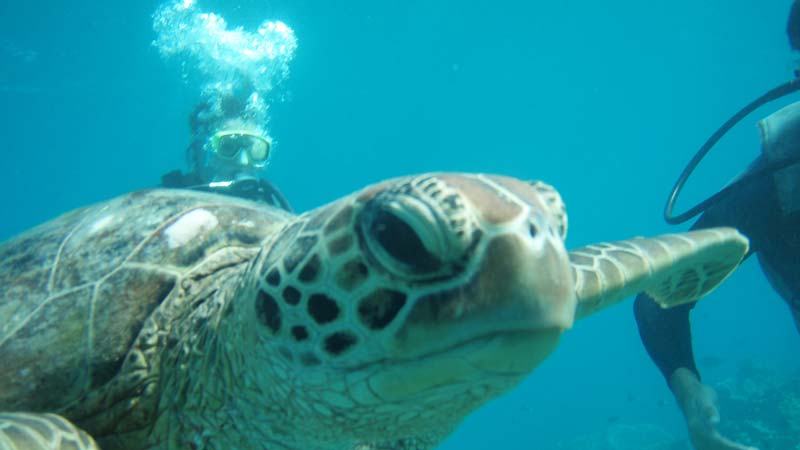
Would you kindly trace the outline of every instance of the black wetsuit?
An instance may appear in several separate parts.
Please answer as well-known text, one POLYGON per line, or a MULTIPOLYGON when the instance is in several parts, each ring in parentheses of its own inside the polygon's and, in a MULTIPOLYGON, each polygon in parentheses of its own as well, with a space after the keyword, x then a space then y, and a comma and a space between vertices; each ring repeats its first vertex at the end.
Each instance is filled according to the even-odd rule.
MULTIPOLYGON (((741 187, 708 208, 691 228, 698 229, 719 226, 735 227, 750 239, 750 249, 747 257, 755 253, 771 283, 794 310, 796 319, 800 306, 800 213, 783 216, 772 175, 767 175, 741 187)), ((664 310, 645 294, 639 294, 634 304, 634 311, 642 340, 648 352, 667 380, 678 367, 688 368, 699 376, 692 353, 689 313, 696 303, 687 304, 664 310)), ((763 164, 763 160, 759 158, 752 167, 763 164)))
POLYGON ((177 169, 162 176, 162 186, 169 188, 182 188, 216 193, 224 195, 229 195, 265 203, 290 212, 293 211, 287 199, 273 184, 262 178, 249 178, 232 181, 229 185, 218 184, 210 184, 194 173, 184 174, 177 169))

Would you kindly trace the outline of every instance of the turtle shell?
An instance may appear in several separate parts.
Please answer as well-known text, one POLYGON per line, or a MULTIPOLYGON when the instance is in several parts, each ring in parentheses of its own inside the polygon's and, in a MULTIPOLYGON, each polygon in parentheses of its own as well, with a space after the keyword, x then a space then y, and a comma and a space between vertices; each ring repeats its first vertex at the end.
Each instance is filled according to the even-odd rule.
MULTIPOLYGON (((271 233, 292 216, 280 210, 235 198, 183 190, 152 190, 132 193, 106 202, 73 211, 0 244, 0 410, 59 411, 69 408, 93 391, 100 390, 119 374, 123 363, 145 322, 159 305, 174 298, 186 276, 201 267, 208 268, 228 250, 236 248, 244 266, 271 233)), ((213 282, 215 272, 211 271, 209 279, 213 282)))

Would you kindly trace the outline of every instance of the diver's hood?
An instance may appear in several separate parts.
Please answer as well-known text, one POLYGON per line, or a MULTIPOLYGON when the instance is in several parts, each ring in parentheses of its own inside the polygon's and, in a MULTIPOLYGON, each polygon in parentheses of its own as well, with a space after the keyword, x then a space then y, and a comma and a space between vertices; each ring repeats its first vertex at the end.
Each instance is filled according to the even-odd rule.
MULTIPOLYGON (((775 112, 758 122, 761 137, 762 151, 768 162, 772 162, 800 156, 800 102, 795 102, 775 112)), ((780 205, 784 214, 800 211, 800 165, 796 164, 775 172, 773 176, 778 195, 780 205)))

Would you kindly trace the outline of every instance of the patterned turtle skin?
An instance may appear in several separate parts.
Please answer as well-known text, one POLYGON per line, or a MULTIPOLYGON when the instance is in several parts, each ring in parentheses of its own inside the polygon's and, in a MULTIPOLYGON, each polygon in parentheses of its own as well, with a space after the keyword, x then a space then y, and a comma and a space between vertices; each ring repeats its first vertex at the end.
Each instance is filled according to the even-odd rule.
POLYGON ((558 192, 546 184, 493 175, 437 173, 388 180, 298 216, 235 198, 181 190, 144 190, 66 214, 7 241, 0 248, 0 400, 0 449, 132 449, 406 450, 434 448, 474 409, 518 384, 556 347, 560 336, 574 321, 644 289, 666 305, 694 300, 714 288, 740 263, 748 242, 732 228, 588 246, 568 254, 564 245, 568 221, 558 192))

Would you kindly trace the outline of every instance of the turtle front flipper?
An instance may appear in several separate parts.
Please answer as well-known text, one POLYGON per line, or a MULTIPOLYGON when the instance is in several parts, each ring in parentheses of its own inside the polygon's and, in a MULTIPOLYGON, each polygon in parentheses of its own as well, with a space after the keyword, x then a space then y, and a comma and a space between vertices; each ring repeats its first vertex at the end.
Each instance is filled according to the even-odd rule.
POLYGON ((101 450, 88 434, 60 416, 53 414, 23 413, 0 413, 0 450, 101 450))
POLYGON ((591 245, 569 252, 576 283, 575 287, 578 304, 576 319, 582 318, 639 292, 645 292, 663 307, 670 307, 696 300, 710 292, 737 268, 748 250, 748 240, 734 228, 711 228, 683 233, 591 245))

